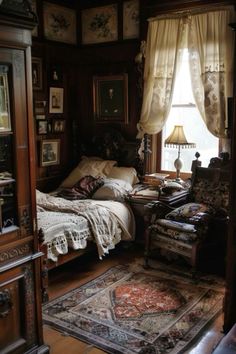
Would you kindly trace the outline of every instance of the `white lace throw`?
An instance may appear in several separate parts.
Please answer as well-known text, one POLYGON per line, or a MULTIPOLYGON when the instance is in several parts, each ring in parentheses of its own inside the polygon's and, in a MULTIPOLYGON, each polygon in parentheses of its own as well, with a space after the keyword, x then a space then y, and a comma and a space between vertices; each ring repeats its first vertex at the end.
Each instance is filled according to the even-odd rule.
POLYGON ((40 193, 43 198, 37 198, 37 204, 45 210, 56 212, 73 214, 84 217, 87 221, 93 237, 95 242, 96 242, 99 256, 100 259, 121 240, 121 230, 118 220, 113 213, 110 213, 108 209, 104 207, 95 205, 89 200, 84 200, 72 201, 66 200, 62 198, 58 198, 45 194, 40 193))

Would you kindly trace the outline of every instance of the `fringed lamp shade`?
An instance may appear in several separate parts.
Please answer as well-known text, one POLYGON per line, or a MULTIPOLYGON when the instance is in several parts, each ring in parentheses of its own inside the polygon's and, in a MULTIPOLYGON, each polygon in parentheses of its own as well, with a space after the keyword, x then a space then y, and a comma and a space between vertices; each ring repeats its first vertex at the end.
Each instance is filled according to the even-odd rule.
POLYGON ((183 126, 177 125, 176 125, 173 130, 169 137, 166 139, 164 145, 167 147, 174 147, 178 148, 178 156, 174 163, 174 165, 176 169, 177 176, 176 177, 177 180, 180 180, 180 171, 183 165, 183 163, 181 159, 180 158, 180 147, 185 148, 195 148, 197 144, 193 143, 189 143, 186 138, 183 128, 183 126))

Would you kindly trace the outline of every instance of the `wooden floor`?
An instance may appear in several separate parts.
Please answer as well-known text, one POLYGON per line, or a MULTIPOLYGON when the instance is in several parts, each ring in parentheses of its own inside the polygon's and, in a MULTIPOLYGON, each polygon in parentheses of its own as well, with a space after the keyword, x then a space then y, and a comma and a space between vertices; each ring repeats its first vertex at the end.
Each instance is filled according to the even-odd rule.
MULTIPOLYGON (((72 289, 81 285, 93 279, 114 265, 128 263, 133 260, 142 257, 143 250, 137 249, 127 250, 121 249, 117 249, 110 252, 111 253, 102 260, 99 260, 96 253, 90 255, 89 257, 86 255, 77 259, 54 270, 50 271, 49 280, 50 278, 49 295, 50 299, 56 298, 72 289)), ((54 330, 48 326, 44 325, 44 343, 50 345, 50 354, 100 354, 105 352, 96 348, 95 347, 54 330)), ((222 337, 223 316, 220 316, 214 321, 209 329, 193 346, 187 353, 190 354, 210 354, 222 337)))

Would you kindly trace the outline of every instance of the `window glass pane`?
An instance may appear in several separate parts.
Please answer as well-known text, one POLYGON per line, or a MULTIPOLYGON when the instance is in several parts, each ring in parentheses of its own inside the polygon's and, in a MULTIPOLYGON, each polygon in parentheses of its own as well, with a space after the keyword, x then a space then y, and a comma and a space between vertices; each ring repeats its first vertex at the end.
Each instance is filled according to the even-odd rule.
POLYGON ((218 156, 219 139, 211 134, 208 130, 196 107, 192 91, 188 62, 187 57, 188 53, 185 50, 183 57, 183 61, 180 70, 176 79, 172 104, 169 116, 162 132, 162 153, 161 170, 175 171, 174 162, 177 157, 178 149, 176 148, 165 147, 164 144, 165 139, 171 134, 175 125, 183 125, 185 134, 188 142, 195 143, 197 148, 181 148, 181 154, 180 156, 183 162, 182 172, 190 172, 191 168, 192 160, 194 160, 196 151, 198 151, 201 155, 199 159, 202 163, 202 166, 208 166, 211 157, 218 156))

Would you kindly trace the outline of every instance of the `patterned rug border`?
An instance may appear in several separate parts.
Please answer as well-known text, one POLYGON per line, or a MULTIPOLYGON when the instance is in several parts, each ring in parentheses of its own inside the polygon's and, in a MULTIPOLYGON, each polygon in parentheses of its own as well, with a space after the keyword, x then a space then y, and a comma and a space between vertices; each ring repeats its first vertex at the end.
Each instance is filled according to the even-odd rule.
MULTIPOLYGON (((91 280, 90 280, 78 287, 58 297, 43 305, 43 313, 51 306, 60 301, 67 299, 68 295, 72 295, 79 292, 82 293, 84 289, 97 283, 110 275, 114 276, 114 270, 120 271, 127 270, 132 273, 144 273, 156 275, 172 280, 179 281, 183 283, 192 284, 202 288, 213 289, 220 293, 224 291, 224 280, 216 276, 197 274, 193 279, 191 272, 184 272, 180 269, 158 262, 153 262, 152 266, 148 269, 144 269, 139 259, 131 264, 117 265, 111 267, 91 280)), ((100 349, 112 354, 134 354, 134 351, 120 346, 119 344, 113 343, 107 343, 107 341, 102 338, 78 328, 76 334, 74 329, 67 326, 58 318, 56 324, 53 317, 43 314, 43 320, 45 324, 61 332, 62 334, 69 335, 86 343, 91 344, 100 349)), ((202 331, 212 323, 217 316, 219 316, 222 311, 222 305, 215 307, 212 311, 210 319, 204 319, 202 323, 198 323, 198 330, 194 327, 189 331, 188 335, 191 339, 184 347, 180 340, 173 350, 167 352, 170 354, 183 353, 201 336, 202 331), (191 332, 197 332, 192 334, 191 332)), ((91 297, 101 291, 100 287, 97 292, 92 294, 91 297)), ((135 353, 146 353, 141 351, 135 351, 135 353)), ((80 299, 82 302, 87 299, 80 299)), ((152 354, 156 353, 154 350, 152 354)))

